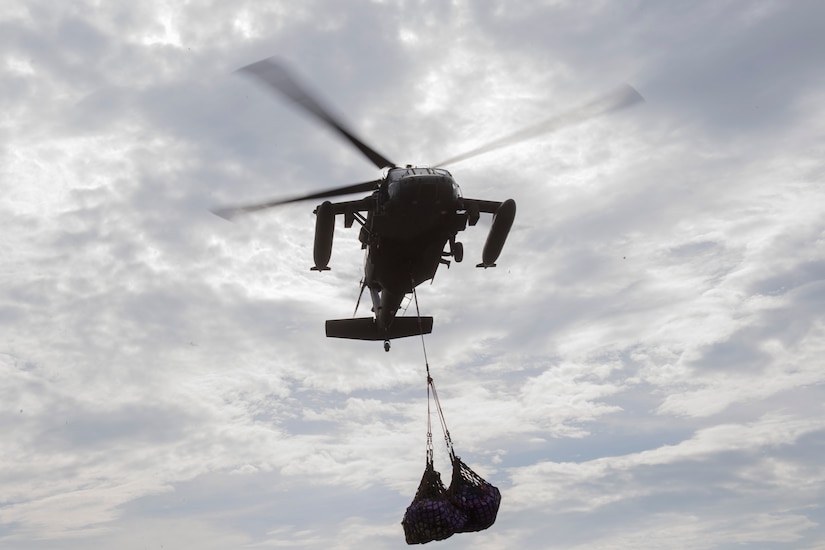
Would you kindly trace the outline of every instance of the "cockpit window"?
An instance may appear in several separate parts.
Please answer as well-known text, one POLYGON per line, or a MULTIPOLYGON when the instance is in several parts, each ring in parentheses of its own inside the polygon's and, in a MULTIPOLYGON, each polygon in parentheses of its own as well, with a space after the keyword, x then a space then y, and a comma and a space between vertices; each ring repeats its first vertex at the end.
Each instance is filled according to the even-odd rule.
POLYGON ((391 182, 396 181, 406 175, 407 170, 402 168, 394 168, 389 171, 387 178, 391 182))
POLYGON ((451 173, 445 169, 437 168, 407 167, 409 168, 393 168, 389 171, 388 176, 389 181, 396 181, 406 176, 427 175, 436 175, 453 178, 452 177, 451 173))

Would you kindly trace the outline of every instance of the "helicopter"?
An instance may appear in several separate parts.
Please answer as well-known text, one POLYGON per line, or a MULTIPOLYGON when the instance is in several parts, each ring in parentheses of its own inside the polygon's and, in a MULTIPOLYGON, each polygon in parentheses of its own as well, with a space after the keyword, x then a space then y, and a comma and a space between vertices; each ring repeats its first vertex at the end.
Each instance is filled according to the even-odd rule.
POLYGON ((325 200, 313 210, 316 217, 312 271, 329 271, 336 216, 343 216, 344 228, 351 228, 356 221, 360 226, 358 238, 366 254, 364 274, 353 318, 327 320, 325 325, 326 337, 378 341, 383 340, 385 351, 389 351, 391 339, 430 334, 434 318, 422 316, 410 317, 397 315, 403 301, 418 285, 433 279, 439 266, 463 262, 464 248, 456 236, 468 226, 475 226, 482 214, 492 214, 492 220, 478 268, 495 267, 515 218, 516 205, 514 200, 494 201, 464 197, 452 174, 443 167, 591 118, 627 107, 644 100, 632 86, 626 85, 578 108, 430 166, 396 165, 356 136, 297 80, 284 64, 275 58, 268 58, 243 67, 237 71, 283 96, 349 142, 384 174, 380 178, 294 197, 251 204, 213 209, 214 214, 229 220, 241 215, 296 202, 330 198, 360 193, 371 193, 360 199, 336 202, 325 200), (355 317, 363 293, 368 288, 372 303, 373 317, 355 317))

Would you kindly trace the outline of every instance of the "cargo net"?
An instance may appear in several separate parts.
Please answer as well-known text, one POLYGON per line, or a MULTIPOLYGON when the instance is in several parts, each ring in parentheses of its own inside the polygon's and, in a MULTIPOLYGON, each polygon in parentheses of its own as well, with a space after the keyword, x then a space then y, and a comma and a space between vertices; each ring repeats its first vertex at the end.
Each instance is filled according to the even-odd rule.
POLYGON ((411 544, 421 544, 436 540, 443 540, 462 530, 467 522, 467 515, 453 504, 440 478, 440 474, 435 470, 432 463, 428 463, 413 501, 405 512, 402 522, 404 528, 406 543, 411 544))
POLYGON ((404 515, 402 522, 407 544, 422 544, 433 541, 446 539, 456 533, 480 531, 489 528, 495 521, 501 499, 500 491, 477 474, 455 454, 450 436, 428 368, 428 405, 427 458, 425 470, 414 498, 404 515), (439 473, 434 469, 433 458, 432 431, 430 417, 430 390, 432 392, 450 455, 453 470, 449 489, 445 489, 439 473))
POLYGON ((483 479, 463 462, 459 457, 452 455, 453 474, 450 486, 447 491, 450 501, 461 511, 466 514, 467 520, 461 528, 456 530, 456 533, 480 531, 492 526, 495 521, 501 500, 499 489, 483 479))

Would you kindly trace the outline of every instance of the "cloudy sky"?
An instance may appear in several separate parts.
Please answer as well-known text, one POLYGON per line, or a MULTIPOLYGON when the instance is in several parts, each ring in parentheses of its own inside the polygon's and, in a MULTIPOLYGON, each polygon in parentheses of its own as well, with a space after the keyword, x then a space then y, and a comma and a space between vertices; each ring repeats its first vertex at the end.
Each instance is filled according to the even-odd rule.
MULTIPOLYGON (((325 339, 322 321, 353 314, 363 259, 355 231, 338 224, 330 272, 311 272, 315 204, 297 204, 230 223, 209 214, 209 207, 315 191, 381 176, 363 157, 316 122, 232 71, 263 58, 278 55, 376 150, 398 163, 430 164, 570 109, 628 82, 647 99, 644 104, 450 167, 467 197, 518 202, 516 222, 496 269, 476 270, 490 219, 461 234, 467 260, 444 270, 418 292, 422 312, 436 319, 426 350, 458 455, 503 491, 499 519, 490 530, 434 543, 443 548, 608 549, 825 548, 825 216, 825 4, 814 1, 598 2, 408 1, 62 2, 5 0, 0 13, 0 491, 0 549, 164 548, 403 548, 402 518, 425 466, 426 388, 421 340, 396 340, 389 354, 377 343, 325 339)), ((436 447, 436 468, 450 475, 443 443, 436 447)))

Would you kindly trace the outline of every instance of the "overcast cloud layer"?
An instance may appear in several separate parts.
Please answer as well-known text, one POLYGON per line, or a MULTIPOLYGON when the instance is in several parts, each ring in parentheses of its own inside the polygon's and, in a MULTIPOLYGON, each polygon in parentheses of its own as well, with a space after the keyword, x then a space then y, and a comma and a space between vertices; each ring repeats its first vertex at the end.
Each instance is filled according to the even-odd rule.
MULTIPOLYGON (((280 56, 370 144, 398 164, 436 162, 581 104, 627 82, 647 99, 643 105, 449 167, 468 198, 517 201, 517 218, 497 269, 477 270, 489 219, 461 234, 468 260, 439 272, 419 293, 422 313, 436 317, 426 350, 457 451, 469 465, 502 489, 503 503, 494 527, 434 544, 444 548, 604 549, 825 548, 825 215, 825 3, 813 1, 601 2, 406 1, 58 2, 3 2, 0 21, 0 548, 403 548, 401 519, 423 471, 426 415, 424 362, 420 339, 397 340, 387 355, 379 344, 325 339, 322 321, 352 315, 364 258, 355 231, 338 226, 330 273, 310 272, 315 204, 292 205, 229 223, 208 213, 212 206, 279 197, 372 179, 381 175, 355 151, 312 120, 232 71, 267 56, 280 56)), ((443 444, 436 449, 436 468, 450 472, 443 444)))

